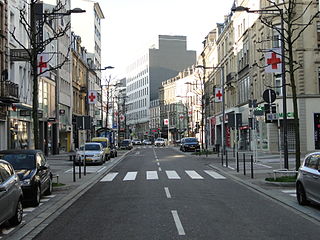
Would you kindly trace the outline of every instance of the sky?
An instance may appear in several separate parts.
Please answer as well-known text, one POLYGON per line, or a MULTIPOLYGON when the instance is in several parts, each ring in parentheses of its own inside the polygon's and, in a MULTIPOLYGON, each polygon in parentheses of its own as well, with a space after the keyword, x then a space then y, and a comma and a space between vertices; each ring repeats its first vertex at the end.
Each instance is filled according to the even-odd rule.
POLYGON ((234 0, 96 0, 99 4, 105 16, 101 23, 102 45, 102 67, 107 66, 112 66, 116 68, 104 71, 113 71, 102 74, 105 76, 113 75, 114 78, 120 78, 124 76, 126 66, 130 64, 143 50, 147 50, 152 44, 156 43, 158 35, 182 35, 187 36, 187 50, 197 50, 197 56, 201 53, 202 47, 202 43, 207 34, 214 28, 216 23, 220 23, 224 21, 224 15, 229 14, 234 0))

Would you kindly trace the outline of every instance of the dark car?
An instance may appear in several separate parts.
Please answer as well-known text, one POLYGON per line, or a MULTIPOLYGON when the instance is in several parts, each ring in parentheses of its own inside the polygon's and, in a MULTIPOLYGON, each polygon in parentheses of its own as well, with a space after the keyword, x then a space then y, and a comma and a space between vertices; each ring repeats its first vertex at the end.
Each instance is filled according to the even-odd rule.
POLYGON ((132 143, 133 142, 129 139, 124 139, 121 143, 120 141, 119 147, 120 149, 124 149, 129 150, 133 148, 132 143))
POLYGON ((181 141, 180 150, 185 152, 188 151, 200 151, 200 145, 198 139, 194 137, 188 137, 181 139, 181 141))
POLYGON ((11 225, 16 225, 22 222, 23 213, 22 200, 23 196, 19 181, 19 179, 11 165, 7 162, 3 160, 0 160, 0 225, 8 220, 11 225))
POLYGON ((30 202, 34 206, 39 205, 41 196, 42 194, 49 195, 52 193, 52 173, 49 165, 42 151, 40 150, 5 150, 0 152, 0 159, 3 159, 10 163, 13 167, 20 180, 22 191, 23 189, 24 202, 30 202))

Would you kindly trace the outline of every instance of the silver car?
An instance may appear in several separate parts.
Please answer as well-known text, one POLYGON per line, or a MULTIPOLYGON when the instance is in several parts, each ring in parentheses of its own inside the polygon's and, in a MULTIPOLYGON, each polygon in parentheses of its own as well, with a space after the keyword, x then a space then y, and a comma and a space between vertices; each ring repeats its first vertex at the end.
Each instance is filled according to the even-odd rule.
POLYGON ((296 184, 297 200, 300 205, 306 205, 311 201, 320 204, 320 152, 313 152, 315 153, 308 154, 305 158, 299 170, 297 179, 296 184))
POLYGON ((3 160, 0 160, 0 225, 8 220, 11 225, 18 225, 22 220, 23 214, 22 199, 23 195, 22 190, 20 186, 20 181, 13 168, 9 163, 3 160))
POLYGON ((89 143, 85 143, 85 145, 80 147, 80 148, 76 153, 76 160, 80 163, 82 164, 84 161, 85 159, 86 164, 91 164, 89 163, 96 164, 94 163, 102 164, 104 163, 105 155, 103 146, 101 143, 91 142, 89 143))

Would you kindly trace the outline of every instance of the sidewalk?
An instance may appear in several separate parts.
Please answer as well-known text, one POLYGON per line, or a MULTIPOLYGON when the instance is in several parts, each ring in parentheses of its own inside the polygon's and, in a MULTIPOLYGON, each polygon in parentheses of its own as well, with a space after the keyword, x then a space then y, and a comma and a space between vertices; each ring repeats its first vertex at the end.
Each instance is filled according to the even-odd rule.
MULTIPOLYGON (((215 154, 208 155, 208 157, 204 156, 197 156, 199 160, 203 161, 208 166, 228 178, 233 180, 262 195, 284 206, 289 207, 298 213, 313 221, 320 222, 320 210, 319 206, 312 205, 310 206, 300 206, 296 199, 295 183, 274 183, 265 181, 265 178, 274 176, 274 170, 278 170, 280 166, 280 160, 278 155, 264 154, 258 161, 253 163, 253 179, 251 173, 251 152, 246 152, 245 162, 246 174, 244 176, 244 167, 243 156, 239 157, 239 172, 237 172, 236 161, 232 153, 228 158, 228 166, 226 166, 226 158, 224 157, 222 165, 221 155, 215 154)), ((295 159, 291 157, 289 160, 289 165, 290 169, 294 169, 295 167, 294 163, 295 159)))

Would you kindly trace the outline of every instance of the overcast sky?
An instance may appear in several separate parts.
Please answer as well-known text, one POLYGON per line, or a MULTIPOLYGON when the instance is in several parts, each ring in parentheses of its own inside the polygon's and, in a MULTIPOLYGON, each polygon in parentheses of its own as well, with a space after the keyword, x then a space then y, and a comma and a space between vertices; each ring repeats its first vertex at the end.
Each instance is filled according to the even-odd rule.
POLYGON ((229 13, 232 6, 233 0, 98 0, 106 19, 102 20, 102 66, 114 66, 115 70, 106 70, 110 72, 103 75, 107 75, 111 74, 115 77, 123 77, 126 66, 134 59, 139 56, 139 52, 146 49, 157 40, 157 35, 183 35, 187 36, 187 42, 188 50, 196 50, 198 55, 202 48, 202 42, 207 34, 212 30, 217 22, 223 22, 224 16, 229 13))

